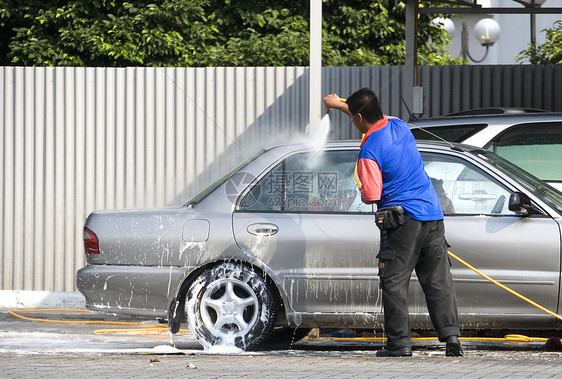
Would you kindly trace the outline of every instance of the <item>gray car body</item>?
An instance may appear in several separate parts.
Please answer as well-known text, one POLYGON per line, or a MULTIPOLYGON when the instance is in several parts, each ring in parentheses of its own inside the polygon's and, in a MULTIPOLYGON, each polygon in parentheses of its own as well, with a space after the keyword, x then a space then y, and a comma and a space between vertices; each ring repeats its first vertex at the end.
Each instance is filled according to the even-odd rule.
MULTIPOLYGON (((283 305, 284 315, 277 323, 294 327, 331 327, 382 328, 381 292, 378 283, 376 255, 380 238, 372 212, 352 213, 326 213, 238 212, 239 201, 252 185, 244 181, 233 194, 228 181, 221 184, 197 203, 179 207, 143 210, 92 212, 84 225, 95 232, 99 240, 100 254, 87 254, 88 264, 77 272, 77 286, 86 299, 86 305, 90 310, 139 316, 168 318, 168 312, 175 299, 182 299, 188 286, 204 268, 226 261, 251 265, 271 279, 283 305)), ((488 164, 486 160, 457 146, 418 141, 420 152, 435 152, 467 161, 510 190, 526 193, 540 213, 529 215, 453 215, 445 217, 446 236, 453 252, 482 271, 553 311, 559 312, 561 269, 561 212, 553 208, 504 172, 488 164)), ((462 329, 552 329, 560 326, 556 319, 489 282, 453 259, 452 268, 462 329)), ((247 164, 242 171, 258 179, 284 158, 308 150, 304 145, 285 145, 268 149, 247 164)), ((412 328, 420 329, 431 328, 423 294, 414 273, 409 295, 412 328)), ((330 142, 325 150, 359 150, 359 142, 330 142)))

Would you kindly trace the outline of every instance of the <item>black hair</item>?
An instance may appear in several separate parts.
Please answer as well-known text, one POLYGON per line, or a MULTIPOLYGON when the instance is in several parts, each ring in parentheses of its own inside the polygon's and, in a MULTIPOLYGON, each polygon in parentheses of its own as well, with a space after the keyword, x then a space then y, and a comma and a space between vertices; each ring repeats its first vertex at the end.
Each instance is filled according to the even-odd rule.
POLYGON ((372 123, 374 123, 383 118, 383 112, 378 97, 370 88, 365 87, 350 95, 346 100, 348 106, 349 112, 353 115, 360 113, 363 118, 372 123))

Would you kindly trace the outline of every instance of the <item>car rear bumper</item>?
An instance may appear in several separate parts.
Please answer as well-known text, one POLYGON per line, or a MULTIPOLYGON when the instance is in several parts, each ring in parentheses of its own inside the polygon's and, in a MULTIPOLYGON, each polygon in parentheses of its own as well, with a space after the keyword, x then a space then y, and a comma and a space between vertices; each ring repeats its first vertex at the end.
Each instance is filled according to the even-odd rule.
POLYGON ((84 296, 86 300, 86 307, 91 310, 132 315, 144 316, 167 317, 168 306, 173 298, 175 298, 180 284, 186 270, 186 267, 129 266, 106 265, 87 265, 77 272, 76 284, 78 289, 84 296))

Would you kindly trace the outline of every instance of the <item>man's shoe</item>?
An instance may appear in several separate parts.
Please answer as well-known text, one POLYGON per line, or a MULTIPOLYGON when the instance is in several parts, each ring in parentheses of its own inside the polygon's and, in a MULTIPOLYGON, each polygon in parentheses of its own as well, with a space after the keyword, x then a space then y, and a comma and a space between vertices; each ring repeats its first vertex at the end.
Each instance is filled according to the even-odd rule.
POLYGON ((446 356, 464 356, 463 350, 457 336, 453 335, 447 338, 446 343, 446 356))
POLYGON ((404 348, 394 349, 390 349, 380 350, 376 352, 376 356, 379 357, 407 357, 412 356, 412 351, 410 347, 402 347, 404 348))

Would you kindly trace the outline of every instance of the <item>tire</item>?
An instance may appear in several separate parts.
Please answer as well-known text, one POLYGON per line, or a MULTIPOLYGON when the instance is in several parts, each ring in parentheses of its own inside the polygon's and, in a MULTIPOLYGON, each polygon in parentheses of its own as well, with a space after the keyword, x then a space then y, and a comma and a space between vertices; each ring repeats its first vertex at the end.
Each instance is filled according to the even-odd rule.
POLYGON ((267 339, 263 341, 260 347, 263 349, 272 349, 281 350, 290 349, 293 344, 299 341, 308 335, 311 329, 309 328, 300 328, 280 327, 276 327, 267 339))
POLYGON ((276 307, 273 294, 269 285, 262 276, 248 267, 240 264, 230 263, 223 263, 215 267, 205 270, 190 286, 186 300, 186 315, 190 330, 195 336, 205 349, 215 346, 233 346, 245 350, 254 348, 267 339, 272 332, 276 317, 276 307))

